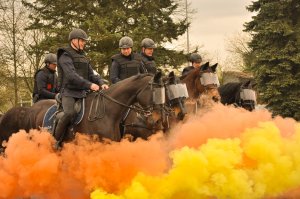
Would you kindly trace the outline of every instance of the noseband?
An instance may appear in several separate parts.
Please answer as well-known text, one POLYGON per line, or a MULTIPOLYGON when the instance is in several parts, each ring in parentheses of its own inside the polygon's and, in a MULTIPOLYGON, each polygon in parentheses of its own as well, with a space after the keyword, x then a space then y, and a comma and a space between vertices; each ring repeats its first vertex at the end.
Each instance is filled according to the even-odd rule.
POLYGON ((239 100, 236 102, 239 106, 244 107, 251 107, 252 109, 252 111, 255 107, 256 101, 256 95, 254 90, 253 89, 245 88, 242 86, 241 86, 238 94, 239 96, 239 100))

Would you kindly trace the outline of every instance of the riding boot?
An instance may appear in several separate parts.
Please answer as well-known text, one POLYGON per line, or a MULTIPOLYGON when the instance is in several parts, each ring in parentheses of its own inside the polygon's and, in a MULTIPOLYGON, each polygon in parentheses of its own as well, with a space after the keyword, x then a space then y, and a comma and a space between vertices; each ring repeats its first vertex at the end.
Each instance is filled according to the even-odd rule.
POLYGON ((61 117, 57 123, 56 127, 54 131, 54 136, 57 141, 56 144, 56 148, 59 147, 61 147, 61 145, 63 141, 68 125, 70 121, 68 118, 63 116, 62 119, 61 117))

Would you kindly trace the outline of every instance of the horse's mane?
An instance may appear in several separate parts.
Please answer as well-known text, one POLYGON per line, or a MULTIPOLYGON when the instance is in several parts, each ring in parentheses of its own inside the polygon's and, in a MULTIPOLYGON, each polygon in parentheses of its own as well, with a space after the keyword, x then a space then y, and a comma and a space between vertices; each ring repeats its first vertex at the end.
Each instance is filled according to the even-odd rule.
POLYGON ((200 72, 200 69, 202 68, 195 68, 188 73, 180 78, 182 80, 186 83, 193 83, 193 80, 194 82, 196 75, 197 77, 200 72))
POLYGON ((219 87, 219 89, 218 89, 222 99, 222 101, 229 103, 230 102, 234 102, 235 100, 236 95, 239 91, 242 84, 242 82, 231 82, 229 83, 228 83, 219 87))
POLYGON ((218 64, 217 62, 215 65, 214 65, 210 67, 209 64, 209 62, 206 62, 206 63, 197 68, 195 68, 189 72, 185 75, 180 78, 182 80, 190 80, 188 79, 194 80, 196 75, 197 77, 201 72, 205 73, 206 72, 216 72, 213 70, 215 70, 218 64))
POLYGON ((200 69, 201 68, 195 68, 186 74, 180 77, 181 80, 189 79, 193 79, 190 77, 193 77, 199 73, 200 69))
POLYGON ((116 83, 111 86, 114 86, 120 84, 125 84, 129 82, 144 78, 145 77, 149 76, 153 76, 153 74, 147 73, 143 73, 145 74, 140 74, 132 76, 116 83))
POLYGON ((101 92, 107 93, 115 89, 116 88, 117 88, 121 85, 127 85, 131 82, 141 79, 148 76, 153 76, 153 74, 145 73, 146 74, 141 74, 135 75, 125 79, 114 84, 110 85, 109 89, 103 91, 101 92))

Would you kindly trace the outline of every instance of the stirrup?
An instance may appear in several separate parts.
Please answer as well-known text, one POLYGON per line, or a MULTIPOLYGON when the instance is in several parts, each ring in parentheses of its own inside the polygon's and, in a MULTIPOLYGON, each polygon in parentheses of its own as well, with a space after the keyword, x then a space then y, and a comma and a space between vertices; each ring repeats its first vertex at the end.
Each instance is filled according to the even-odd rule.
POLYGON ((54 147, 54 149, 58 151, 62 149, 62 141, 56 141, 56 142, 53 147, 54 147))

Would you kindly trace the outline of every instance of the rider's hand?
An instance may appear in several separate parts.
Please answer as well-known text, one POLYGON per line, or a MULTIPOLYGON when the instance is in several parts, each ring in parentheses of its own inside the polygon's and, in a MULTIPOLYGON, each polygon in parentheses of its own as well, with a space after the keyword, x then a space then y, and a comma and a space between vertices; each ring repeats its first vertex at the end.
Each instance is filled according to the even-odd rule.
POLYGON ((99 90, 99 86, 96 84, 92 83, 91 87, 90 85, 90 90, 94 91, 98 91, 99 90))
POLYGON ((101 85, 101 88, 104 90, 109 88, 110 87, 106 84, 102 84, 104 85, 101 85))

